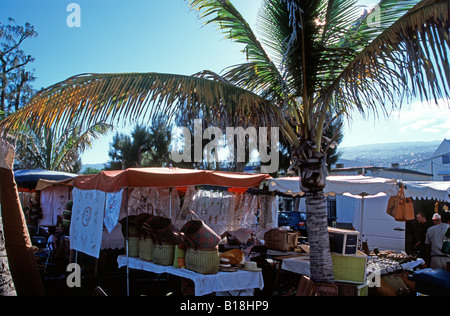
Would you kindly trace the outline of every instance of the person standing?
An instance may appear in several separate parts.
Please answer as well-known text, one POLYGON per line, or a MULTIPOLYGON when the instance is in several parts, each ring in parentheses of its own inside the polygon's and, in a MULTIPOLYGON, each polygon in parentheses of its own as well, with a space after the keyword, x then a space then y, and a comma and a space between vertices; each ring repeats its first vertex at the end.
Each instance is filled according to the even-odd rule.
POLYGON ((429 227, 431 226, 429 222, 427 221, 426 216, 423 211, 419 211, 416 216, 416 222, 414 228, 414 243, 413 250, 417 253, 420 258, 424 258, 426 254, 425 249, 426 251, 425 244, 426 234, 429 227))
POLYGON ((444 239, 446 239, 445 234, 449 226, 450 218, 450 212, 444 212, 442 215, 440 224, 436 224, 428 229, 426 236, 425 244, 427 245, 427 264, 430 268, 446 270, 447 264, 450 260, 450 255, 446 255, 441 251, 444 239))
POLYGON ((432 218, 433 224, 433 225, 437 225, 441 224, 441 216, 437 213, 435 213, 432 218))

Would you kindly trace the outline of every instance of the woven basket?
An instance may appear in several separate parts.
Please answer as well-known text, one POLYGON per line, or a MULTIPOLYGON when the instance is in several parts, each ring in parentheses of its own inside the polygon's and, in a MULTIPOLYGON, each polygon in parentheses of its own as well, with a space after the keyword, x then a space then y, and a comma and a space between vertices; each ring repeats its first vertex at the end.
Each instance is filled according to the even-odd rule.
POLYGON ((181 243, 182 239, 179 231, 172 223, 171 219, 160 216, 154 216, 149 219, 142 225, 142 229, 146 231, 151 235, 153 239, 155 244, 177 245, 181 243))
MULTIPOLYGON (((128 255, 129 257, 138 258, 139 256, 139 245, 140 237, 136 236, 129 236, 128 245, 128 255)), ((125 246, 126 249, 126 244, 125 246)), ((126 243, 126 239, 125 242, 126 243)))
POLYGON ((139 241, 139 258, 140 258, 147 261, 151 261, 153 260, 153 256, 154 244, 152 239, 148 236, 141 236, 140 240, 139 241))
POLYGON ((154 263, 157 264, 165 266, 169 266, 173 265, 174 261, 175 251, 175 245, 157 244, 154 246, 153 253, 153 258, 152 258, 154 263))
POLYGON ((197 249, 205 250, 209 250, 213 249, 219 244, 220 238, 214 231, 201 220, 190 220, 182 227, 181 232, 188 246, 197 249))
POLYGON ((186 269, 202 274, 214 274, 218 272, 220 265, 220 261, 218 249, 212 250, 195 250, 191 248, 188 248, 185 255, 186 269))
MULTIPOLYGON (((128 216, 128 253, 129 257, 138 258, 140 257, 139 248, 141 232, 142 228, 141 227, 143 222, 148 219, 152 215, 148 214, 142 214, 135 216, 128 216)), ((124 237, 125 249, 126 249, 127 225, 127 219, 126 217, 122 219, 121 218, 120 222, 122 226, 122 233, 124 237)))

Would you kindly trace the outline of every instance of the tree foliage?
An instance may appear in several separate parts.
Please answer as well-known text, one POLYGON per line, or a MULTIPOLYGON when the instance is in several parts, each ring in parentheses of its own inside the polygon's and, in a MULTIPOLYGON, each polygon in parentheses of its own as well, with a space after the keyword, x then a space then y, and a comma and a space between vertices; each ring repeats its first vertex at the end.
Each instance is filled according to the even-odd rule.
POLYGON ((35 60, 31 55, 27 55, 21 48, 21 46, 25 40, 36 37, 37 33, 32 25, 27 23, 23 26, 17 25, 13 19, 9 18, 9 24, 5 25, 0 23, 0 117, 16 111, 27 103, 35 93, 35 91, 30 83, 35 80, 33 72, 26 69, 26 66, 35 60))
POLYGON ((171 138, 170 128, 163 119, 155 120, 153 124, 148 127, 141 125, 136 125, 130 136, 118 132, 113 136, 113 140, 110 146, 109 155, 111 159, 107 168, 110 170, 123 170, 128 168, 143 167, 160 167, 169 165, 169 150, 171 138))

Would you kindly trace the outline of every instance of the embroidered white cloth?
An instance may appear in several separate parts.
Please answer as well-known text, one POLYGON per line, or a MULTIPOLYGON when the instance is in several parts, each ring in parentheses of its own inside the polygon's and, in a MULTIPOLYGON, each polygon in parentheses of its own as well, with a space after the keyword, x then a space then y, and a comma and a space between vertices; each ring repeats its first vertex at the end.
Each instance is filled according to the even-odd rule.
POLYGON ((58 218, 63 212, 65 208, 67 201, 70 200, 70 194, 69 190, 67 186, 51 186, 41 191, 40 196, 40 201, 42 212, 43 217, 39 221, 39 226, 49 226, 56 225, 58 218))
POLYGON ((111 233, 115 227, 117 225, 121 208, 124 189, 120 191, 111 193, 109 191, 106 195, 105 214, 104 223, 108 233, 111 233))
POLYGON ((99 258, 103 227, 104 210, 105 208, 106 194, 107 193, 95 190, 80 190, 74 187, 73 192, 73 205, 70 232, 70 248, 79 251, 96 258, 99 258))
POLYGON ((123 255, 117 257, 118 267, 120 268, 128 264, 131 269, 143 270, 159 274, 166 273, 193 280, 195 285, 195 296, 201 296, 217 292, 239 291, 244 290, 246 294, 248 289, 254 290, 255 288, 264 289, 264 281, 261 271, 255 272, 240 270, 233 272, 219 272, 215 274, 205 275, 185 269, 175 268, 171 266, 164 266, 137 258, 128 258, 123 255))

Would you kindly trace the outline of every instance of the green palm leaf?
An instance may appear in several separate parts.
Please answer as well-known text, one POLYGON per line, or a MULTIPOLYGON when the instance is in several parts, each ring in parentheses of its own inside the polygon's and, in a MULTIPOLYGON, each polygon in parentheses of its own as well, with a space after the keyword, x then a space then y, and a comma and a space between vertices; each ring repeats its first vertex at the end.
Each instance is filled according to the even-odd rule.
POLYGON ((177 110, 190 111, 197 109, 203 109, 203 114, 214 116, 218 121, 223 120, 230 122, 242 120, 263 126, 273 126, 278 118, 271 105, 258 95, 226 83, 191 76, 151 73, 130 73, 128 74, 85 74, 76 76, 54 85, 38 93, 36 97, 32 99, 26 107, 3 120, 0 124, 4 132, 12 132, 16 129, 20 128, 21 122, 26 121, 31 125, 36 127, 62 125, 75 121, 88 125, 105 120, 126 122, 141 117, 149 120, 163 112, 170 118, 178 114, 177 110))
MULTIPOLYGON (((423 100, 430 101, 448 98, 450 94, 450 69, 448 55, 450 49, 449 32, 449 26, 450 2, 443 0, 429 0, 421 2, 409 10, 393 24, 388 23, 393 20, 401 13, 405 11, 404 6, 400 11, 398 6, 391 6, 389 10, 382 11, 389 26, 380 33, 380 29, 371 28, 366 24, 361 27, 359 33, 369 37, 379 34, 368 44, 340 74, 338 78, 320 95, 321 101, 326 102, 345 104, 350 108, 353 106, 363 112, 371 109, 376 112, 384 108, 384 104, 399 106, 415 97, 419 97, 423 100)), ((410 7, 413 1, 409 1, 410 7)))

